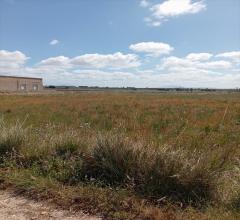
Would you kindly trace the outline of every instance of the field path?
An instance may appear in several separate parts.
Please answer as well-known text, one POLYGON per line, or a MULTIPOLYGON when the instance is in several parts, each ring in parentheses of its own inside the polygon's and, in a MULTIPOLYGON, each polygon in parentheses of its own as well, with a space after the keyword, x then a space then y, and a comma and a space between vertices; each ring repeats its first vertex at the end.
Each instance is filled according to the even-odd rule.
POLYGON ((46 205, 41 202, 36 202, 25 198, 20 196, 16 196, 9 192, 0 190, 0 220, 66 220, 101 220, 99 219, 101 218, 88 216, 82 213, 72 213, 68 211, 58 210, 46 205))

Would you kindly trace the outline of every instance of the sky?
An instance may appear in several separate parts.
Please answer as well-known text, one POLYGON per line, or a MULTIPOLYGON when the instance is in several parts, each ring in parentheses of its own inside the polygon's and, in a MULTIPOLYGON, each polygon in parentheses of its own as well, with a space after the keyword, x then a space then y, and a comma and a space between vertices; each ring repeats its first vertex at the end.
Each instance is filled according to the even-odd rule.
POLYGON ((130 87, 170 87, 233 88, 240 87, 240 0, 0 0, 0 75, 29 76, 42 77, 45 85, 105 86, 130 87))

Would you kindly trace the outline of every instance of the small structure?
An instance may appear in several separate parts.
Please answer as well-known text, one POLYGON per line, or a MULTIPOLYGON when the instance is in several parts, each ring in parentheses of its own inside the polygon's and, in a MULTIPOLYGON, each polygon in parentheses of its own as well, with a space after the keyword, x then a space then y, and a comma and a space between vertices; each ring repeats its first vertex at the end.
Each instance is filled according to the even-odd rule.
POLYGON ((6 76, 0 76, 0 91, 7 91, 16 92, 20 91, 25 92, 23 91, 29 92, 33 92, 42 91, 43 89, 43 87, 42 78, 36 78, 24 77, 6 76))

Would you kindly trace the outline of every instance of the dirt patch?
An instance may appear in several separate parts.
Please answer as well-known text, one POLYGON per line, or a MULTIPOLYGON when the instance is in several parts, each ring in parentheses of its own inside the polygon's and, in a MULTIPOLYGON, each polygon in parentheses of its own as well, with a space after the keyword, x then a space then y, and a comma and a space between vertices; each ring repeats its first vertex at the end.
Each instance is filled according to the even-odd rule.
POLYGON ((10 192, 1 190, 0 193, 0 220, 56 220, 92 220, 100 220, 100 218, 92 216, 88 216, 81 212, 73 213, 69 211, 67 211, 56 209, 47 205, 42 202, 35 202, 31 200, 24 198, 20 196, 16 196, 10 192))

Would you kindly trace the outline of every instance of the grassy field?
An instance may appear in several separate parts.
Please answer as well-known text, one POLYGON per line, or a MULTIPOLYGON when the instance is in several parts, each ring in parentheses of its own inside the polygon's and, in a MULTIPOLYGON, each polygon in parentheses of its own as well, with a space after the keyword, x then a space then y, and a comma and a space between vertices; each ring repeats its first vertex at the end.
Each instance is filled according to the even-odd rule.
POLYGON ((240 219, 240 94, 234 93, 178 93, 81 92, 73 93, 46 95, 0 95, 0 177, 2 187, 10 187, 35 199, 46 199, 64 208, 81 209, 92 214, 99 213, 107 219, 240 219))

